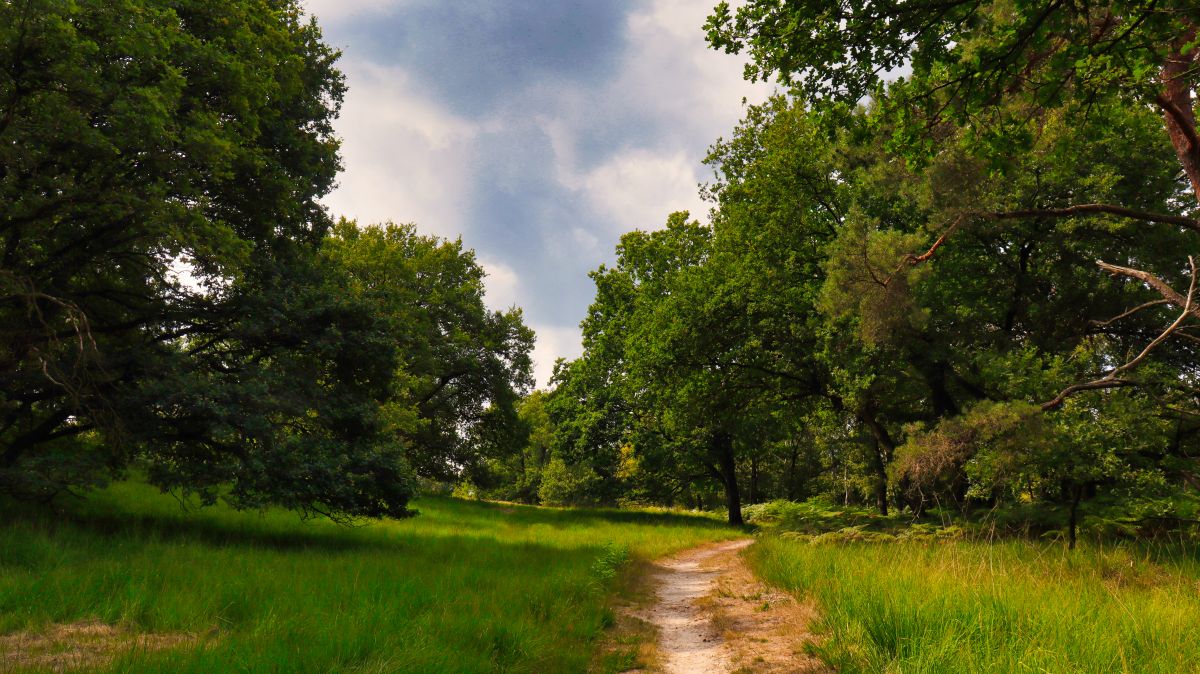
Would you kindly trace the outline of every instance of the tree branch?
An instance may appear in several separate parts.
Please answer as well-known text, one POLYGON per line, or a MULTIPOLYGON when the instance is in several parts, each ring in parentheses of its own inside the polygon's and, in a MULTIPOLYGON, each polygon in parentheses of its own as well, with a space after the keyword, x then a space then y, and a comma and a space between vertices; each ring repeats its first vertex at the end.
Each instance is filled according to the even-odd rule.
POLYGON ((925 262, 932 258, 951 236, 969 220, 975 218, 986 220, 1003 220, 1045 217, 1060 218, 1105 214, 1152 223, 1177 225, 1200 233, 1200 220, 1182 216, 1141 211, 1112 204, 1091 203, 1059 208, 1033 209, 1024 209, 1012 211, 969 211, 960 214, 925 252, 920 254, 907 254, 894 272, 885 279, 876 281, 883 287, 887 287, 895 276, 899 274, 906 266, 914 266, 925 262))
MULTIPOLYGON (((1044 411, 1056 409, 1062 405, 1067 397, 1081 391, 1103 389, 1135 385, 1133 381, 1119 378, 1120 375, 1132 369, 1142 362, 1149 354, 1174 334, 1189 316, 1195 316, 1193 302, 1197 281, 1196 265, 1193 258, 1189 256, 1189 265, 1192 272, 1187 296, 1183 300, 1181 313, 1172 324, 1153 340, 1134 358, 1108 372, 1105 376, 1092 381, 1070 386, 1062 391, 1053 399, 1042 404, 1040 408, 1044 411)), ((1102 268, 1109 268, 1136 273, 1136 278, 1152 278, 1168 290, 1174 293, 1165 283, 1148 273, 1099 263, 1102 268)))
POLYGON ((1091 321, 1092 324, 1098 327, 1105 327, 1145 309, 1166 304, 1170 304, 1171 301, 1164 299, 1147 302, 1132 308, 1112 318, 1102 321, 1091 321))
POLYGON ((979 217, 990 219, 1013 219, 1037 217, 1072 217, 1081 215, 1108 214, 1146 222, 1179 225, 1200 232, 1200 221, 1188 217, 1140 211, 1116 205, 1095 203, 1097 204, 1083 204, 1062 208, 1040 209, 1029 209, 1005 212, 977 213, 979 217))
MULTIPOLYGON (((1123 276, 1142 281, 1156 291, 1168 302, 1178 307, 1188 307, 1194 317, 1200 318, 1200 307, 1191 306, 1187 298, 1176 291, 1160 278, 1146 271, 1114 265, 1097 260, 1097 264, 1102 270, 1117 276, 1123 276)), ((1193 271, 1193 284, 1195 280, 1195 275, 1193 271)))

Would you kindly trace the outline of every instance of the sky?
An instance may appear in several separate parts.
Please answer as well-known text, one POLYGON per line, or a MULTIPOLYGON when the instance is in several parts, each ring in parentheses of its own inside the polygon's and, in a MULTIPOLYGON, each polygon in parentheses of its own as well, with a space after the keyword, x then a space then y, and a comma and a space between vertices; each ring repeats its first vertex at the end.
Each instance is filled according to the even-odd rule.
POLYGON ((546 386, 556 357, 575 358, 581 353, 579 325, 594 294, 588 272, 614 259, 614 247, 624 232, 662 228, 669 213, 682 209, 707 222, 708 205, 698 198, 698 185, 713 175, 702 163, 709 144, 730 133, 744 112, 743 101, 762 102, 771 90, 742 80, 742 59, 706 48, 702 25, 715 0, 305 0, 306 8, 321 23, 327 43, 341 50, 349 90, 336 130, 341 139, 344 170, 335 191, 324 200, 333 215, 357 219, 360 223, 413 222, 421 233, 462 239, 487 272, 485 301, 496 311, 517 305, 539 337, 533 355, 538 386, 546 386))

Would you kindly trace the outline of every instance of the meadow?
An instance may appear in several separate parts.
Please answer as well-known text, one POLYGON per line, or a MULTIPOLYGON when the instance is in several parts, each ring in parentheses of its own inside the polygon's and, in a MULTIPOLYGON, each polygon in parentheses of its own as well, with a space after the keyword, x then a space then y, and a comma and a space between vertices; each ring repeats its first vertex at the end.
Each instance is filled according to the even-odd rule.
MULTIPOLYGON (((656 557, 682 548, 740 535, 715 519, 666 512, 551 509, 426 496, 413 504, 420 516, 348 527, 321 520, 303 520, 286 511, 236 512, 222 506, 198 509, 140 483, 119 483, 79 501, 64 501, 53 510, 4 503, 5 516, 0 528, 0 634, 44 631, 55 625, 97 621, 137 633, 182 633, 190 636, 181 646, 164 650, 126 646, 101 671, 140 672, 579 672, 596 668, 598 637, 614 618, 607 606, 629 561, 656 557)), ((0 657, 0 671, 18 671, 10 660, 0 657)), ((620 669, 619 656, 608 667, 620 669)))
POLYGON ((812 651, 840 672, 1144 672, 1179 673, 1200 671, 1200 560, 1194 544, 1141 545, 1085 543, 1071 552, 1060 542, 1010 541, 898 541, 867 543, 830 543, 773 535, 764 537, 748 551, 751 567, 765 579, 815 603, 820 617, 813 628, 822 638, 812 651))

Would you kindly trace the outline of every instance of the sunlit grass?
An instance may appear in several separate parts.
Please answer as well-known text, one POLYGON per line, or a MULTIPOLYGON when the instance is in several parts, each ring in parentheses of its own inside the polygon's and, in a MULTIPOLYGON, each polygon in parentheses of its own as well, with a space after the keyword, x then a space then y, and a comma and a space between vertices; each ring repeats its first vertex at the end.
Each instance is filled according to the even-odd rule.
POLYGON ((0 633, 93 619, 143 632, 187 632, 203 636, 198 645, 163 653, 127 653, 111 665, 114 671, 161 672, 574 672, 586 670, 598 635, 611 619, 604 602, 614 582, 614 569, 626 556, 648 558, 707 541, 741 535, 712 519, 670 513, 562 510, 428 498, 413 504, 422 514, 409 520, 376 522, 350 529, 324 521, 302 521, 288 512, 240 513, 221 507, 185 510, 172 498, 142 485, 125 483, 114 486, 58 513, 7 506, 10 515, 0 527, 0 633))
POLYGON ((822 617, 817 628, 825 637, 816 653, 843 672, 1200 672, 1200 568, 1194 548, 1083 547, 1071 553, 1061 544, 965 542, 937 543, 818 544, 769 536, 750 550, 751 563, 767 580, 817 602, 822 617))

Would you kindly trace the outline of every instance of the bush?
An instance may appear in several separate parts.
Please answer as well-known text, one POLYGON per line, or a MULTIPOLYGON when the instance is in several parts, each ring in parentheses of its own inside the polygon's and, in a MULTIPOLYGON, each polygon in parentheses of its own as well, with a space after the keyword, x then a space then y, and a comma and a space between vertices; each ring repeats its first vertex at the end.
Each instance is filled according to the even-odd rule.
POLYGON ((561 458, 554 457, 546 466, 542 474, 542 481, 537 493, 542 504, 558 506, 581 505, 590 505, 595 503, 594 493, 602 480, 588 467, 583 465, 568 466, 561 458))

